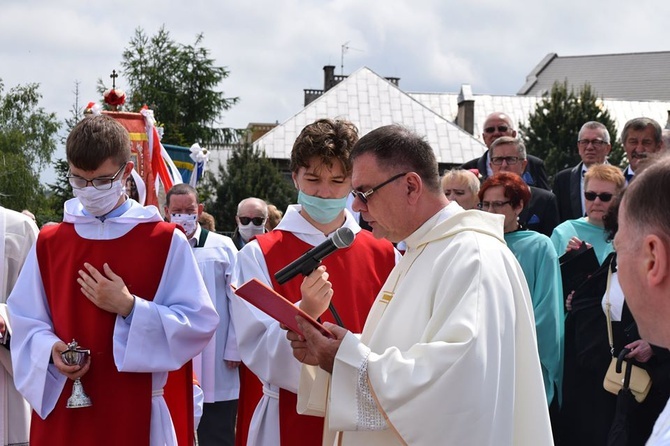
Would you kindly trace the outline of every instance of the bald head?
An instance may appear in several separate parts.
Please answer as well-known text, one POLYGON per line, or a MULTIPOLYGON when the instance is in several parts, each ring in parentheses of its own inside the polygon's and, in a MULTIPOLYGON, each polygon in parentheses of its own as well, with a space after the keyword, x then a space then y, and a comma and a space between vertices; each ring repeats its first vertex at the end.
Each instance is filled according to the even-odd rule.
POLYGON ((268 215, 267 204, 264 200, 254 197, 249 197, 239 202, 237 210, 237 217, 250 217, 248 218, 260 217, 267 218, 268 215))
POLYGON ((487 116, 487 117, 482 128, 482 137, 485 144, 489 149, 494 141, 502 136, 516 137, 517 133, 514 129, 513 121, 508 115, 502 112, 494 112, 487 116))

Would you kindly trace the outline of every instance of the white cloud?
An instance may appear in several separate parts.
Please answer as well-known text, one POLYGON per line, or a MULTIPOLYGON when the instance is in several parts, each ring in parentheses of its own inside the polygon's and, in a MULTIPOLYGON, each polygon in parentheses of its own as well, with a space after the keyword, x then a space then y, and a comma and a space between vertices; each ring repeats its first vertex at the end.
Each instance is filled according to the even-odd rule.
MULTIPOLYGON (((108 83, 111 69, 119 71, 123 51, 138 26, 151 36, 163 25, 180 43, 192 44, 197 34, 204 33, 204 44, 218 64, 228 67, 231 76, 220 85, 227 96, 240 96, 240 104, 224 114, 221 124, 243 128, 249 122, 282 122, 302 108, 304 88, 323 88, 323 65, 334 65, 340 75, 342 45, 348 42, 351 49, 344 54, 345 75, 365 65, 383 76, 401 77, 400 87, 412 91, 457 91, 462 83, 470 83, 475 93, 514 94, 524 83, 525 77, 548 52, 570 55, 666 50, 665 23, 670 11, 670 2, 611 0, 590 2, 587 7, 582 0, 555 2, 473 0, 466 2, 435 0, 271 0, 214 2, 207 0, 144 2, 125 0, 110 2, 26 0, 4 0, 0 21, 0 76, 6 88, 30 82, 40 82, 44 108, 65 119, 74 100, 73 91, 75 79, 81 82, 81 103, 97 99, 96 84, 99 78, 108 83)), ((118 85, 125 88, 122 76, 118 85)))

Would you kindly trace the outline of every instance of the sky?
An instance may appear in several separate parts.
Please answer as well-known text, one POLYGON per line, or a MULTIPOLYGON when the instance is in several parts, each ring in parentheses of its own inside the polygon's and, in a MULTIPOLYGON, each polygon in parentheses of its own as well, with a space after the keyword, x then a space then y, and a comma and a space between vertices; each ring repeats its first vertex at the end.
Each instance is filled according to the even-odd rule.
MULTIPOLYGON (((549 53, 565 56, 670 50, 667 44, 667 19, 670 15, 670 1, 637 0, 583 1, 571 0, 540 2, 529 0, 494 1, 490 0, 260 0, 118 1, 60 0, 2 0, 0 15, 0 79, 5 87, 1 94, 18 85, 38 82, 43 110, 55 113, 60 121, 68 117, 75 102, 75 83, 79 82, 80 106, 99 99, 96 89, 98 78, 111 87, 110 72, 121 71, 122 54, 138 28, 151 37, 163 26, 177 43, 194 44, 197 35, 203 34, 202 46, 209 49, 216 65, 226 67, 230 74, 219 87, 226 97, 239 97, 239 103, 220 117, 220 126, 243 128, 250 122, 284 122, 303 108, 303 88, 323 89, 323 65, 335 65, 337 74, 348 74, 364 66, 385 77, 399 77, 402 90, 413 92, 458 92, 462 84, 470 84, 474 94, 516 94, 533 68, 549 53)), ((41 176, 44 181, 52 180, 54 171, 48 170, 41 176)), ((125 88, 123 72, 116 87, 125 88)), ((55 157, 64 159, 64 150, 60 147, 55 157)))

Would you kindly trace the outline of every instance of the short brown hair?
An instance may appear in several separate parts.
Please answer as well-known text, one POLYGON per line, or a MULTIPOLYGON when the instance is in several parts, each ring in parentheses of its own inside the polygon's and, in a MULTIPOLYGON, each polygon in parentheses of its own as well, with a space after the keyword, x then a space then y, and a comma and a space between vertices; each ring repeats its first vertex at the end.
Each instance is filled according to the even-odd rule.
POLYGON ((486 179, 480 189, 478 194, 480 201, 482 201, 485 193, 489 188, 499 186, 503 187, 505 197, 508 198, 512 207, 516 207, 523 201, 524 207, 528 206, 531 197, 531 193, 527 185, 520 176, 514 173, 506 172, 501 172, 486 179))
POLYGON ((171 197, 175 195, 193 195, 195 198, 197 203, 199 204, 198 194, 195 188, 189 184, 185 183, 180 183, 173 186, 166 194, 166 206, 170 207, 169 206, 171 197))
POLYGON ((327 166, 332 167, 334 159, 341 162, 346 176, 351 175, 352 167, 350 156, 352 148, 358 140, 358 131, 355 125, 346 120, 321 119, 304 127, 294 143, 291 154, 290 163, 291 172, 297 172, 300 167, 309 167, 309 160, 314 157, 318 157, 327 166))
POLYGON ((66 142, 66 151, 67 161, 77 168, 86 171, 92 171, 98 169, 107 159, 111 159, 120 166, 129 161, 131 144, 130 137, 126 129, 117 120, 105 115, 96 115, 83 118, 71 131, 66 142))
POLYGON ((204 211, 203 211, 198 219, 199 224, 204 228, 210 231, 215 232, 215 221, 214 217, 210 214, 204 211))

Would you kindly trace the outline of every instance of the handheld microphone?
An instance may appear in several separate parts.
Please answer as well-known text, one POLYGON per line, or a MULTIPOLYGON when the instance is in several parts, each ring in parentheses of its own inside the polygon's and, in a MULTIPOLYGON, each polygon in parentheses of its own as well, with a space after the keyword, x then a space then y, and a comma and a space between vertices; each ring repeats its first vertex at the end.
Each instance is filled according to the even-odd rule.
POLYGON ((276 273, 275 278, 279 284, 283 284, 299 274, 307 276, 318 267, 323 259, 334 252, 338 249, 348 247, 354 242, 355 234, 349 228, 343 227, 337 230, 329 239, 311 249, 276 273))

